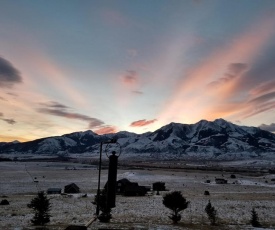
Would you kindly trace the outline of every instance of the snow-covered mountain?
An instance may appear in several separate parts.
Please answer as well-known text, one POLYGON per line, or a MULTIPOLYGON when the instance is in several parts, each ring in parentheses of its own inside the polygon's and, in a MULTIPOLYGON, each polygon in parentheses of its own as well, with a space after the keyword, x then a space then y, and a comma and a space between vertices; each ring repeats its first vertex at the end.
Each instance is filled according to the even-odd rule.
POLYGON ((148 156, 161 159, 173 159, 177 158, 190 159, 244 159, 257 157, 268 158, 275 158, 275 134, 253 127, 239 126, 226 121, 222 119, 218 119, 213 122, 202 120, 194 124, 187 124, 171 123, 155 131, 142 134, 138 134, 126 132, 119 132, 114 134, 98 135, 92 131, 78 132, 55 137, 50 137, 22 143, 15 142, 5 143, 0 143, 0 153, 22 153, 45 154, 59 154, 63 152, 70 153, 98 153, 100 142, 112 139, 116 139, 120 145, 124 156, 140 157, 144 156, 148 156))

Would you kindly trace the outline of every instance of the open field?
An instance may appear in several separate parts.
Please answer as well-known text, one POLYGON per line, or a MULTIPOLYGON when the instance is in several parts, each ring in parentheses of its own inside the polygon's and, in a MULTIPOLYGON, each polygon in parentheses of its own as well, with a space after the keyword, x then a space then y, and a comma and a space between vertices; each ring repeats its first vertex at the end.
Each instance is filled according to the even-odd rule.
MULTIPOLYGON (((189 202, 190 206, 182 212, 182 220, 178 226, 171 225, 168 218, 169 210, 163 206, 162 201, 163 192, 159 195, 152 193, 143 197, 131 197, 117 196, 116 208, 112 210, 113 218, 109 224, 103 224, 96 221, 88 229, 110 228, 123 229, 222 229, 249 229, 250 211, 254 207, 258 214, 260 222, 267 228, 275 229, 275 186, 274 175, 266 173, 235 173, 237 179, 230 179, 231 172, 197 170, 146 168, 137 169, 129 168, 125 169, 119 168, 118 173, 118 179, 126 178, 133 182, 137 182, 141 185, 151 186, 153 182, 164 181, 168 190, 180 190, 189 202), (210 228, 204 209, 209 199, 213 206, 217 209, 219 226, 215 228, 210 228), (228 180, 228 184, 215 184, 215 178, 223 178, 228 180), (203 195, 205 190, 210 191, 210 196, 203 195), (204 183, 209 179, 211 183, 204 183)), ((95 206, 91 203, 97 190, 98 170, 93 165, 74 163, 50 162, 0 162, 0 198, 9 200, 10 205, 0 206, 0 229, 32 229, 30 221, 33 215, 27 205, 36 194, 38 190, 46 190, 50 188, 61 188, 70 183, 75 183, 81 188, 81 194, 73 195, 47 195, 52 199, 51 220, 49 229, 63 229, 70 224, 86 224, 93 216, 95 212, 95 206), (81 196, 87 193, 87 197, 81 196)), ((107 179, 107 170, 102 170, 101 187, 103 187, 107 179)))

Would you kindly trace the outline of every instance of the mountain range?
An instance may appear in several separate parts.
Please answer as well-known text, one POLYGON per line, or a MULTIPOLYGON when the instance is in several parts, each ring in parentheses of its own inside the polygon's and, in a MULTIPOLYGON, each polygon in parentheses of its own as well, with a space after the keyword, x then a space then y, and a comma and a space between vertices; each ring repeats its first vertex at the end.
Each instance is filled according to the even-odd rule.
MULTIPOLYGON (((244 159, 258 158, 271 159, 275 159, 275 134, 255 127, 240 126, 221 119, 217 119, 213 121, 202 120, 194 124, 189 124, 171 123, 153 132, 149 132, 141 134, 137 134, 124 131, 112 134, 99 135, 89 130, 84 132, 76 132, 59 136, 44 138, 22 143, 18 142, 0 142, 0 154, 18 153, 27 154, 47 154, 54 155, 71 154, 75 153, 80 154, 99 154, 100 142, 105 142, 112 139, 116 139, 119 144, 121 151, 121 156, 136 158, 149 157, 159 159, 212 159, 221 160, 244 159)), ((118 148, 117 145, 108 145, 115 149, 118 148)))

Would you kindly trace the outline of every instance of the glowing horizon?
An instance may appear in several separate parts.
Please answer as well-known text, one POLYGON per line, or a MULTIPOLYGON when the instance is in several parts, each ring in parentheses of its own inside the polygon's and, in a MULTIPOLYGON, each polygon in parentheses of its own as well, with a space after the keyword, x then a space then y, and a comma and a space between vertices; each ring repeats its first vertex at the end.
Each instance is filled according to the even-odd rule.
POLYGON ((142 133, 155 130, 171 122, 177 122, 189 124, 205 119, 210 121, 221 118, 237 124, 259 127, 275 132, 274 122, 275 98, 274 62, 275 56, 275 2, 271 0, 253 0, 233 1, 226 0, 200 1, 167 1, 149 2, 142 0, 137 2, 117 0, 115 4, 98 0, 78 3, 70 0, 65 3, 48 0, 47 4, 32 0, 27 3, 13 0, 3 2, 0 11, 0 51, 0 142, 17 140, 26 141, 51 136, 57 136, 73 132, 90 130, 99 134, 123 131, 142 133))

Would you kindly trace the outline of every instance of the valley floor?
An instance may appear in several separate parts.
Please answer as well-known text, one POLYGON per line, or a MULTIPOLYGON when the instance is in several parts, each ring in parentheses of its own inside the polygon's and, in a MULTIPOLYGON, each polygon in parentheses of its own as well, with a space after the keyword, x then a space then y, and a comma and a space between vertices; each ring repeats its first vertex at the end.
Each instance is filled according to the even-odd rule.
MULTIPOLYGON (((90 225, 89 229, 111 228, 120 229, 159 229, 164 230, 173 229, 252 229, 249 224, 252 207, 258 212, 259 220, 266 228, 275 229, 275 180, 275 175, 266 173, 260 175, 248 174, 235 174, 236 178, 231 179, 231 173, 219 171, 202 171, 178 169, 149 169, 118 169, 118 179, 126 178, 141 185, 150 186, 155 182, 160 181, 164 182, 168 191, 162 192, 158 195, 152 192, 145 196, 129 197, 117 196, 116 206, 112 211, 113 218, 109 224, 102 224, 97 221, 90 225), (190 203, 189 207, 182 212, 182 220, 177 226, 171 224, 167 216, 171 213, 162 203, 163 196, 166 192, 179 190, 190 203), (209 200, 217 210, 219 226, 210 228, 208 219, 204 210, 209 200), (228 184, 215 184, 215 178, 222 178, 228 180, 228 184), (210 193, 209 197, 203 194, 206 190, 210 193), (205 182, 210 179, 210 183, 205 182)), ((62 229, 71 224, 86 224, 94 215, 96 208, 92 203, 97 190, 98 172, 96 167, 86 164, 50 162, 0 162, 0 200, 7 199, 11 205, 0 205, 0 229, 14 230, 33 229, 30 221, 33 215, 27 205, 38 191, 50 188, 64 188, 66 184, 75 183, 81 190, 81 194, 67 195, 48 195, 52 206, 51 211, 51 221, 48 229, 62 229), (83 197, 84 193, 88 196, 83 197)), ((101 189, 107 180, 107 170, 102 170, 101 189)))

